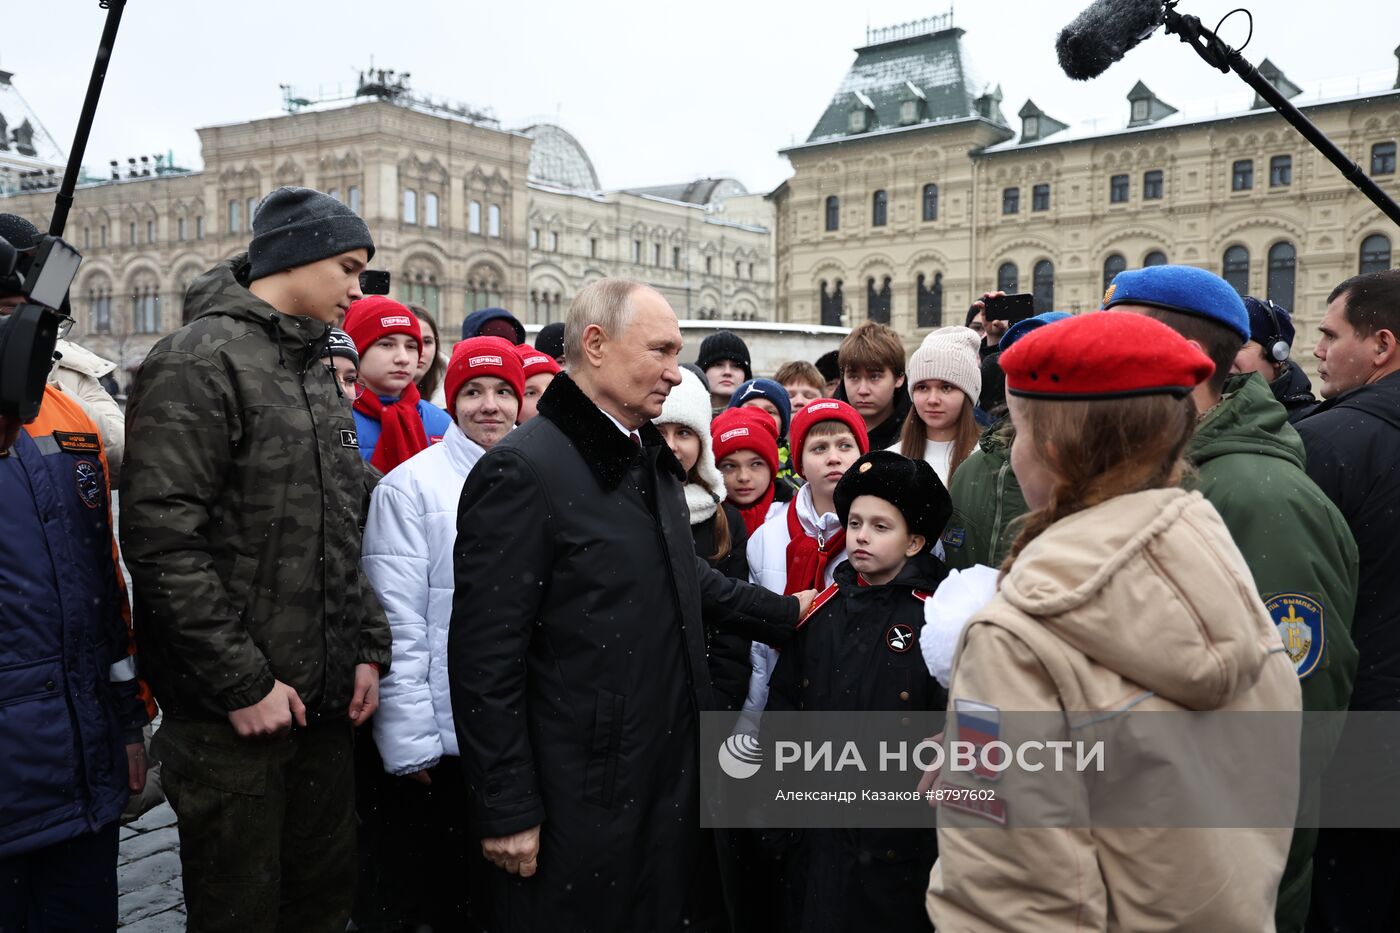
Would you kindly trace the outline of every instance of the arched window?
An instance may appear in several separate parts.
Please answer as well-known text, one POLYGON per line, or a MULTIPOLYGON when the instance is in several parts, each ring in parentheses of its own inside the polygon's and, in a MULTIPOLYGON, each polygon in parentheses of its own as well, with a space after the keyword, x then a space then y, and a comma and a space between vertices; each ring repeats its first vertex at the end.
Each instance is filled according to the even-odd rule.
POLYGON ((942 322, 943 296, 942 273, 935 273, 931 285, 927 284, 926 276, 921 272, 917 277, 916 297, 917 295, 916 314, 917 327, 939 327, 942 322))
POLYGON ((937 220, 938 215, 938 186, 932 182, 923 186, 922 197, 922 220, 927 221, 937 220))
POLYGON ((842 280, 837 279, 834 284, 834 290, 828 292, 828 284, 824 279, 820 284, 821 314, 821 321, 823 325, 832 326, 840 326, 842 322, 844 300, 842 291, 843 285, 842 280))
POLYGON ((1103 287, 1106 292, 1113 280, 1117 275, 1125 270, 1127 266, 1125 258, 1121 255, 1116 253, 1109 256, 1105 261, 1103 267, 1103 287))
POLYGON ((1017 267, 1014 262, 1005 262, 999 266, 997 274, 997 289, 1009 294, 1017 292, 1019 284, 1019 275, 1017 267))
POLYGON ((870 276, 867 281, 867 314, 869 319, 883 324, 889 324, 891 315, 891 276, 883 276, 881 287, 877 288, 876 279, 870 276))
POLYGON ((1054 266, 1050 260, 1041 260, 1034 265, 1033 272, 1033 310, 1038 314, 1054 310, 1054 266))
POLYGON ((503 276, 495 267, 483 264, 474 267, 467 277, 466 296, 466 312, 470 313, 483 308, 500 306, 502 302, 501 283, 503 276))
POLYGON ((402 219, 404 223, 411 224, 415 224, 418 222, 417 213, 417 194, 415 190, 411 189, 405 189, 403 193, 403 202, 402 219))
POLYGON ((1361 243, 1360 254, 1359 273, 1363 274, 1388 270, 1391 265, 1391 245, 1389 239, 1381 234, 1374 234, 1365 238, 1361 243))
POLYGON ((473 234, 480 234, 482 229, 481 222, 481 202, 475 200, 471 200, 468 206, 468 233, 473 234))
POLYGON ((828 231, 835 231, 839 229, 839 220, 840 216, 839 205, 839 198, 834 195, 827 197, 825 203, 825 229, 828 231))
POLYGON ((1248 294, 1249 288, 1249 269, 1250 259, 1248 250, 1244 246, 1236 245, 1230 247, 1224 252, 1223 259, 1222 277, 1242 296, 1248 294))
POLYGON ((1285 241, 1276 244, 1268 251, 1267 298, 1286 309, 1292 309, 1294 304, 1296 255, 1295 249, 1291 243, 1285 241))
POLYGON ((886 225, 887 219, 887 192, 882 189, 874 192, 872 199, 872 226, 882 226, 886 225))
POLYGON ((99 276, 90 283, 88 292, 89 310, 89 333, 94 334, 110 334, 112 330, 111 309, 111 284, 106 278, 99 276))
POLYGON ((158 334, 161 328, 160 313, 160 299, 157 280, 149 273, 141 273, 133 283, 130 298, 132 317, 132 332, 140 334, 158 334))
POLYGON ((1148 267, 1159 266, 1168 264, 1167 256, 1162 251, 1154 250, 1145 256, 1143 262, 1143 267, 1148 267))

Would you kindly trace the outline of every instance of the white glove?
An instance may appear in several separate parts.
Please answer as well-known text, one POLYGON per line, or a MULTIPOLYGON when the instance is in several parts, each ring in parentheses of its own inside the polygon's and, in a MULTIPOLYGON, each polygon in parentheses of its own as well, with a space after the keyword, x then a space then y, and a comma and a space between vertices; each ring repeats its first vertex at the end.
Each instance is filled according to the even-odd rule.
POLYGON ((992 599, 996 592, 998 571, 991 567, 976 565, 966 570, 952 570, 935 592, 924 604, 925 623, 920 634, 920 647, 929 672, 945 688, 949 687, 955 653, 964 628, 972 616, 992 599))

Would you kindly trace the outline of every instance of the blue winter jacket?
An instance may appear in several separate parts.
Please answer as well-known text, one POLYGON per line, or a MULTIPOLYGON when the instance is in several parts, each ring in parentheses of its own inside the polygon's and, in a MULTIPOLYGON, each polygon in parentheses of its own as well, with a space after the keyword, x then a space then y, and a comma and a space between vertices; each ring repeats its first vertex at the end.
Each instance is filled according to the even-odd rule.
POLYGON ((139 740, 149 712, 139 695, 127 602, 115 559, 105 455, 97 428, 72 398, 49 386, 38 419, 21 431, 14 446, 0 458, 0 689, 0 859, 38 849, 105 827, 118 818, 128 798, 125 744, 139 740))

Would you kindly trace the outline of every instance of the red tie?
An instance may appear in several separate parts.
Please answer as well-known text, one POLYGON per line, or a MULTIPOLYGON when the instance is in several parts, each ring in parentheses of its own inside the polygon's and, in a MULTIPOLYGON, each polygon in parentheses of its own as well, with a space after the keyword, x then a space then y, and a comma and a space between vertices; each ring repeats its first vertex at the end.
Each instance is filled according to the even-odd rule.
POLYGON ((638 433, 634 431, 629 434, 630 438, 638 447, 642 447, 642 442, 638 433))

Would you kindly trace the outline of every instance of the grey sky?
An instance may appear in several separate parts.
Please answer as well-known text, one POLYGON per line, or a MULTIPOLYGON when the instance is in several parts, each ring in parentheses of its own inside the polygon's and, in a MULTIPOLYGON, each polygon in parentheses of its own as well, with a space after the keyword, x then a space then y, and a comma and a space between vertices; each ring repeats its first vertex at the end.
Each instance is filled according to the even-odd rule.
MULTIPOLYGON (((806 139, 871 26, 883 26, 944 12, 944 6, 905 0, 810 5, 732 0, 682 5, 630 0, 586 4, 561 0, 466 5, 409 0, 373 3, 356 0, 247 0, 230 6, 206 0, 130 0, 85 162, 99 172, 109 159, 174 150, 180 164, 199 165, 197 127, 279 113, 282 82, 311 97, 319 86, 354 85, 356 71, 374 65, 410 72, 415 90, 492 108, 506 127, 556 120, 584 143, 606 188, 672 182, 704 175, 734 175, 752 190, 769 190, 791 173, 778 148, 806 139)), ((1054 57, 1054 35, 1087 4, 1082 0, 960 0, 954 15, 977 76, 1002 86, 1009 120, 1030 95, 1044 111, 1069 123, 1102 116, 1106 126, 1121 126, 1127 115, 1126 93, 1138 78, 1183 112, 1226 112, 1247 106, 1253 94, 1237 77, 1212 71, 1175 37, 1157 34, 1092 83, 1071 82, 1060 73, 1054 57)), ((1255 35, 1245 54, 1256 65, 1268 56, 1311 95, 1323 84, 1331 96, 1394 83, 1400 7, 1377 0, 1268 0, 1255 3, 1255 35)), ((61 146, 69 148, 103 18, 95 0, 7 3, 0 61, 61 146)), ((1183 0, 1180 8, 1213 24, 1238 0, 1183 0)), ((1246 20, 1239 14, 1222 30, 1228 42, 1242 42, 1246 20)))

